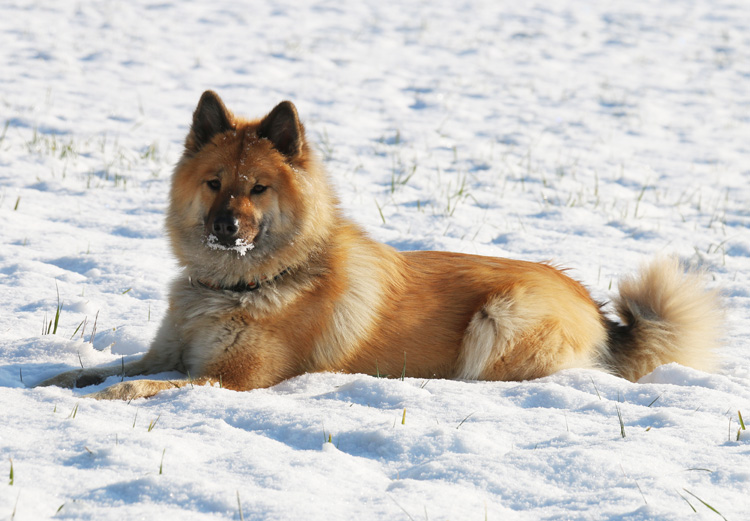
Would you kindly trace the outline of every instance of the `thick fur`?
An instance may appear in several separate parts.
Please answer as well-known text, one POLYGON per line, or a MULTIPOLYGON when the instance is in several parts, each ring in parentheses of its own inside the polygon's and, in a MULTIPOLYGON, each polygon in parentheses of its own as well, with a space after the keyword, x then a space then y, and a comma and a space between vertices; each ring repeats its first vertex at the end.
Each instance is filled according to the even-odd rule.
POLYGON ((635 277, 622 280, 614 305, 622 324, 607 318, 582 285, 550 265, 515 260, 430 251, 400 252, 370 239, 359 227, 342 215, 325 173, 312 152, 293 104, 284 101, 263 119, 249 121, 234 116, 215 93, 207 91, 198 103, 183 155, 175 169, 166 224, 173 250, 183 270, 171 287, 169 310, 150 349, 141 359, 127 364, 66 372, 39 385, 88 386, 115 375, 134 376, 177 370, 188 376, 181 381, 133 380, 113 385, 92 397, 122 399, 150 396, 164 389, 193 384, 218 384, 235 391, 266 387, 309 371, 332 371, 426 378, 522 380, 545 376, 568 367, 599 368, 634 381, 663 363, 674 362, 711 370, 720 322, 718 295, 704 289, 697 274, 685 272, 675 259, 657 260, 635 277))
POLYGON ((602 361, 610 371, 630 380, 636 380, 659 365, 672 362, 708 371, 714 370, 717 364, 716 353, 711 347, 717 345, 717 334, 720 330, 723 316, 716 292, 705 291, 698 273, 684 273, 678 261, 672 258, 663 258, 653 262, 644 268, 638 277, 626 277, 619 283, 619 295, 614 298, 615 309, 623 325, 609 324, 610 338, 607 350, 602 352, 602 361))

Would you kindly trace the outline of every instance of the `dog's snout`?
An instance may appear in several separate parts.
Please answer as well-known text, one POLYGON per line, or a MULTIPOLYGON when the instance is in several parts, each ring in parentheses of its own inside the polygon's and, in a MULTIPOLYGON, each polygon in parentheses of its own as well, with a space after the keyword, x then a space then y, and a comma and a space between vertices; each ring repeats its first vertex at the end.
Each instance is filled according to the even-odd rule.
POLYGON ((213 222, 212 227, 212 231, 220 241, 224 242, 234 238, 239 234, 239 221, 230 213, 226 213, 216 217, 213 222))

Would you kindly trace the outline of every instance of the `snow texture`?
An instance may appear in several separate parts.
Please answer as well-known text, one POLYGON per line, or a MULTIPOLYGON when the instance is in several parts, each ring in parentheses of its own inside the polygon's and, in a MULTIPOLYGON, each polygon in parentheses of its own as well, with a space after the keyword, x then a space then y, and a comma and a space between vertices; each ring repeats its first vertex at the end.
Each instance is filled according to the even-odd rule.
POLYGON ((218 238, 215 235, 211 234, 207 238, 207 240, 205 244, 208 248, 217 250, 232 251, 232 250, 237 252, 238 257, 244 256, 246 252, 254 248, 254 244, 250 243, 243 239, 239 238, 235 240, 235 245, 231 246, 226 246, 220 243, 218 238))
POLYGON ((750 20, 747 3, 728 0, 681 0, 612 2, 448 0, 259 2, 149 0, 60 2, 10 0, 0 4, 0 409, 0 519, 227 519, 632 520, 747 519, 750 493, 750 431, 741 430, 739 411, 750 421, 750 20), (619 279, 655 255, 671 253, 708 272, 709 286, 724 292, 727 324, 719 372, 711 375, 675 365, 663 366, 634 384, 596 371, 572 370, 531 382, 385 380, 366 375, 308 374, 267 389, 238 393, 216 388, 183 388, 129 403, 100 403, 81 397, 86 391, 30 387, 62 370, 129 359, 146 351, 166 308, 166 289, 176 270, 163 227, 170 172, 177 159, 200 93, 211 87, 240 115, 261 116, 284 98, 294 101, 350 215, 376 238, 400 249, 440 249, 559 263, 605 302, 619 279))

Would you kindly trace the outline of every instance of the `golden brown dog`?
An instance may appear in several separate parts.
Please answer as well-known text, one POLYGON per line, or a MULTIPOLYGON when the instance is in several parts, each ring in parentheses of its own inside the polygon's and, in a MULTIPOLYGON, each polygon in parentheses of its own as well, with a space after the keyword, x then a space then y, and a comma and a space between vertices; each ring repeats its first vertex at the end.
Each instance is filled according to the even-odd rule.
POLYGON ((544 376, 569 367, 599 368, 634 381, 663 363, 674 362, 710 370, 720 320, 717 294, 703 289, 697 274, 684 272, 676 260, 664 259, 654 262, 636 277, 622 281, 614 305, 622 323, 607 319, 582 285, 548 265, 506 259, 428 251, 400 252, 370 239, 357 225, 342 215, 323 168, 313 154, 293 103, 283 101, 261 120, 246 120, 233 116, 214 92, 206 91, 197 105, 183 155, 174 172, 166 222, 173 250, 183 270, 171 287, 169 310, 147 354, 129 364, 65 372, 40 384, 81 387, 103 382, 107 377, 145 375, 177 370, 188 376, 181 381, 137 380, 120 382, 92 395, 96 398, 132 399, 190 383, 209 383, 240 391, 267 387, 304 372, 332 371, 426 378, 521 380, 544 376))

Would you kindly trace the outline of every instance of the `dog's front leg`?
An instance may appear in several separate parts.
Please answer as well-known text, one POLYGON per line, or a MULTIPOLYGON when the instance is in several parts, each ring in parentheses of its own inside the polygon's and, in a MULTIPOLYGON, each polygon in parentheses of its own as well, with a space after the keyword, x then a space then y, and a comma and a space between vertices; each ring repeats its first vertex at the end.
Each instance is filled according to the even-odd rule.
POLYGON ((155 380, 135 380, 117 383, 101 391, 87 395, 84 397, 100 400, 130 400, 151 397, 164 390, 196 385, 204 385, 208 384, 212 385, 219 382, 209 378, 200 378, 193 380, 173 380, 169 381, 155 380))
POLYGON ((148 364, 143 362, 147 355, 140 359, 123 364, 67 371, 39 383, 34 387, 55 386, 66 388, 79 388, 102 383, 108 378, 112 376, 134 376, 143 374, 147 374, 148 364))
POLYGON ((148 352, 142 358, 127 363, 67 371, 45 380, 34 386, 56 386, 66 388, 80 388, 99 384, 112 376, 128 377, 153 374, 180 369, 180 355, 182 348, 179 338, 170 316, 167 315, 162 323, 158 332, 148 352))

